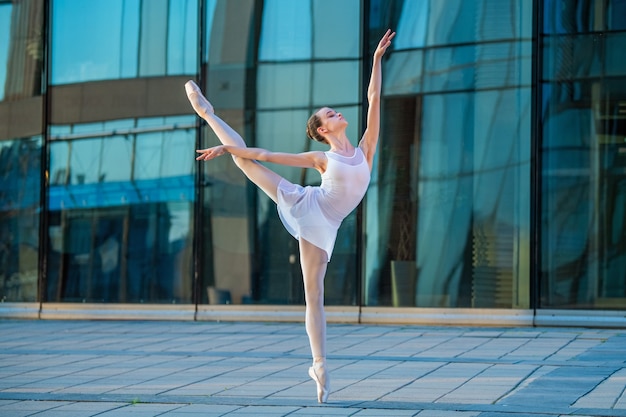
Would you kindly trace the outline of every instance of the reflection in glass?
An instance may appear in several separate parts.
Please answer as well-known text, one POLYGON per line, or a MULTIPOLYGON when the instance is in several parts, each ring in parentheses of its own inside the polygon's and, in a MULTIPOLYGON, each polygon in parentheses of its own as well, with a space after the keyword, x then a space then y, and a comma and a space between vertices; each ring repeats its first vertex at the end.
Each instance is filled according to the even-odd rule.
POLYGON ((196 72, 197 26, 198 0, 100 0, 87 2, 79 0, 52 0, 52 37, 51 80, 54 85, 100 80, 169 75, 192 74, 196 72))
MULTIPOLYGON (((253 3, 257 7, 230 7, 232 2, 219 1, 209 3, 208 21, 212 22, 206 64, 209 75, 207 90, 219 110, 220 117, 242 135, 248 144, 282 152, 300 152, 325 148, 305 137, 305 125, 310 114, 322 105, 335 106, 350 122, 348 133, 355 143, 358 139, 361 98, 359 89, 360 55, 359 37, 361 8, 359 0, 333 1, 328 0, 302 1, 276 0, 253 3), (235 37, 223 23, 232 21, 251 21, 251 26, 235 37), (259 32, 258 43, 245 41, 259 32)), ((201 165, 204 172, 204 257, 214 262, 204 262, 203 302, 222 303, 302 304, 304 300, 297 241, 291 237, 281 224, 274 203, 246 180, 228 157, 201 165), (210 251, 207 247, 207 241, 213 243, 210 251)), ((326 299, 329 304, 356 304, 356 266, 356 215, 347 218, 339 232, 333 259, 326 276, 326 299)), ((304 185, 321 183, 317 171, 272 165, 271 169, 292 181, 304 185)), ((205 136, 205 146, 217 145, 217 139, 210 133, 205 136)))
POLYGON ((405 2, 400 24, 412 19, 426 22, 422 26, 399 36, 399 46, 415 50, 394 51, 386 62, 382 128, 379 154, 367 196, 365 305, 433 307, 526 308, 529 304, 530 205, 530 101, 531 43, 521 39, 531 31, 530 2, 488 2, 478 0, 466 2, 405 2), (514 21, 517 25, 509 26, 503 21, 514 21))
MULTIPOLYGON (((194 189, 194 166, 192 156, 195 146, 195 129, 180 129, 142 132, 142 122, 138 121, 136 129, 123 136, 116 135, 79 139, 74 132, 71 140, 59 135, 50 145, 49 239, 47 301, 144 302, 190 302, 192 287, 191 261, 194 189)), ((80 126, 69 131, 81 131, 80 126)))
POLYGON ((43 107, 42 92, 44 2, 40 0, 25 0, 21 1, 0 1, 0 302, 25 301, 29 303, 38 299, 39 260, 39 238, 41 178, 42 169, 41 158, 43 141, 42 136, 42 111, 43 107))
POLYGON ((600 309, 623 308, 626 304, 626 231, 624 212, 626 196, 626 149, 624 145, 626 104, 626 59, 623 52, 624 33, 610 31, 623 29, 616 21, 623 21, 624 2, 614 0, 605 2, 561 1, 553 0, 544 3, 544 30, 548 36, 544 36, 542 94, 541 223, 541 291, 540 306, 546 308, 567 308, 600 309))
POLYGON ((359 59, 361 52, 360 40, 358 36, 361 16, 361 0, 311 0, 312 19, 313 59, 359 59))
POLYGON ((259 64, 257 76, 257 85, 258 105, 259 109, 299 107, 306 107, 311 100, 310 82, 311 84, 311 63, 301 63, 259 64))
MULTIPOLYGON (((359 96, 359 77, 354 75, 358 73, 360 65, 357 60, 346 61, 327 63, 317 63, 313 65, 313 75, 312 79, 313 91, 312 104, 316 109, 325 106, 336 106, 340 104, 351 104, 355 102, 355 97, 359 96), (342 80, 342 82, 330 85, 329 80, 342 80)), ((354 124, 358 120, 353 120, 354 124)), ((354 138, 355 142, 358 139, 354 138)))
POLYGON ((43 42, 42 33, 44 9, 44 2, 40 0, 25 0, 17 2, 0 2, 0 102, 4 100, 15 100, 35 96, 41 94, 41 73, 43 65, 43 42))
POLYGON ((270 61, 302 60, 311 58, 311 18, 310 13, 311 7, 310 0, 293 1, 289 0, 268 0, 264 2, 259 54, 259 60, 270 61))
POLYGON ((0 101, 4 100, 4 96, 5 84, 7 76, 10 37, 11 29, 11 23, 12 3, 8 3, 0 2, 0 101))
POLYGON ((36 301, 38 285, 39 218, 40 204, 41 137, 8 141, 0 141, 0 302, 9 301, 36 301))

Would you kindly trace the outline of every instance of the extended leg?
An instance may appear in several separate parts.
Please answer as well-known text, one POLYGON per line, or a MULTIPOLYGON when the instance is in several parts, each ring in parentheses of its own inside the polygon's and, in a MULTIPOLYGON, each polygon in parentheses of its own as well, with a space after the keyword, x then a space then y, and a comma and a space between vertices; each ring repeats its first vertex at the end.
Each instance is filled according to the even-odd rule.
MULTIPOLYGON (((206 99, 197 85, 192 81, 188 81, 185 85, 185 89, 189 100, 196 113, 205 120, 212 129, 222 144, 242 147, 246 147, 246 143, 240 135, 214 113, 214 109, 210 102, 206 99)), ((233 159, 237 165, 249 179, 265 192, 274 202, 277 202, 277 189, 282 177, 256 161, 240 158, 233 156, 233 159)))
POLYGON ((319 403, 326 402, 330 387, 330 378, 326 366, 326 322, 324 308, 324 281, 327 265, 327 256, 325 251, 300 237, 300 256, 303 275, 306 307, 305 322, 306 329, 309 339, 313 360, 313 365, 309 370, 309 375, 316 381, 318 398, 319 403))

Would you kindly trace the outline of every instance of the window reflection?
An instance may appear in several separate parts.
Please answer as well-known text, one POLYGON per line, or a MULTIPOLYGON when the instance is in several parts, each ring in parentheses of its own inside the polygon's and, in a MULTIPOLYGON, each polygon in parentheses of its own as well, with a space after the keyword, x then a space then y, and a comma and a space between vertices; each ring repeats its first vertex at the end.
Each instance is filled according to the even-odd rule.
POLYGON ((385 95, 379 155, 367 196, 367 238, 365 301, 367 305, 435 307, 524 308, 529 305, 529 269, 519 260, 528 259, 530 248, 530 209, 528 202, 530 187, 530 43, 522 38, 531 32, 530 2, 486 2, 477 0, 468 2, 404 2, 399 25, 420 21, 425 23, 399 35, 397 47, 385 63, 385 95), (514 21, 517 25, 507 26, 504 21, 514 21))
POLYGON ((0 142, 0 302, 9 301, 36 301, 38 292, 39 213, 40 203, 41 137, 0 142))
MULTIPOLYGON (((327 304, 357 304, 357 228, 363 227, 364 304, 386 306, 523 308, 529 306, 530 224, 530 124, 533 3, 542 8, 540 50, 540 196, 540 307, 548 308, 620 309, 626 302, 626 220, 626 160, 624 116, 626 112, 625 2, 620 0, 446 1, 275 0, 235 2, 228 0, 21 0, 0 3, 0 301, 36 301, 37 294, 42 146, 46 127, 49 159, 47 276, 44 301, 145 302, 190 302, 192 293, 191 242, 194 232, 202 236, 202 302, 301 304, 302 292, 297 243, 281 226, 273 203, 246 181, 227 157, 203 166, 202 182, 194 183, 196 120, 180 92, 188 74, 198 75, 198 37, 206 37, 202 72, 209 92, 224 117, 252 144, 290 153, 324 148, 304 137, 304 124, 310 113, 323 104, 337 108, 350 122, 348 136, 357 141, 361 130, 362 76, 369 74, 361 44, 389 26, 398 29, 392 52, 386 55, 381 143, 365 205, 362 227, 354 213, 343 222, 326 279, 327 304), (42 86, 46 5, 50 5, 50 66, 52 86, 42 86), (193 231, 196 188, 201 186, 203 230, 193 231), (362 4, 369 4, 369 27, 361 28, 362 4), (198 10, 205 11, 203 28, 198 27, 198 10), (47 103, 50 126, 42 126, 47 103)), ((289 180, 307 185, 320 183, 316 171, 272 166, 289 180)), ((207 133, 202 143, 216 143, 207 133)))
POLYGON ((41 206, 40 201, 42 168, 41 159, 43 140, 41 83, 43 63, 43 32, 44 2, 40 0, 24 0, 20 1, 0 1, 0 302, 32 302, 38 299, 39 260, 39 229, 41 206))
MULTIPOLYGON (((156 119, 138 121, 125 135, 95 136, 78 132, 93 129, 95 125, 57 127, 58 134, 50 146, 49 236, 50 240, 47 301, 144 302, 191 302, 191 262, 194 189, 194 164, 187 155, 193 155, 195 146, 195 130, 192 122, 186 130, 166 125, 154 126, 156 119)), ((110 121, 107 126, 127 126, 129 121, 110 121)))
POLYGON ((306 107, 311 100, 311 87, 310 89, 312 67, 310 63, 299 63, 289 64, 285 63, 283 64, 260 64, 258 68, 257 81, 258 107, 261 109, 297 107, 306 107))
POLYGON ((311 56, 311 33, 312 29, 310 12, 311 8, 311 0, 292 1, 288 0, 269 0, 264 2, 262 22, 262 29, 259 44, 259 59, 265 61, 308 60, 311 56))
MULTIPOLYGON (((346 62, 318 63, 314 63, 312 76, 313 94, 312 101, 315 108, 326 106, 336 107, 341 104, 351 104, 355 102, 355 97, 359 96, 359 77, 354 75, 358 73, 360 65, 358 61, 351 60, 346 62), (340 82, 334 83, 337 80, 343 80, 340 82)), ((357 138, 354 138, 356 144, 357 138)))
MULTIPOLYGON (((204 52, 209 76, 207 90, 220 112, 220 116, 245 138, 248 144, 284 152, 299 152, 323 148, 305 137, 305 124, 310 114, 321 104, 338 107, 351 121, 349 134, 356 142, 361 100, 359 89, 359 59, 360 1, 354 0, 342 1, 300 1, 278 0, 241 3, 239 8, 232 8, 232 2, 216 0, 208 3, 207 20, 213 24, 207 31, 210 39, 204 52), (224 22, 251 22, 250 26, 233 33, 224 22), (259 33, 258 43, 247 41, 254 38, 254 33, 259 33)), ((297 242, 284 230, 273 203, 246 180, 228 157, 201 165, 205 175, 203 210, 205 228, 202 252, 206 259, 214 260, 203 264, 202 301, 210 303, 232 303, 301 304, 303 300, 302 278, 299 264, 297 242), (240 277, 251 277, 248 282, 240 277)), ((336 254, 327 274, 326 286, 334 292, 326 298, 329 303, 352 304, 356 303, 356 220, 352 217, 345 221, 337 239, 336 254)), ((272 169, 293 181, 303 184, 319 184, 320 178, 316 171, 273 165, 272 169)), ((209 132, 203 139, 206 146, 214 145, 218 140, 209 132)))
POLYGON ((18 2, 0 2, 0 102, 4 100, 15 100, 35 96, 41 94, 41 74, 43 63, 43 24, 44 2, 40 0, 26 0, 18 2))
POLYGON ((545 3, 545 39, 543 76, 542 187, 541 235, 542 273, 541 306, 553 308, 623 308, 626 298, 626 248, 623 206, 626 200, 625 147, 626 128, 623 121, 626 110, 626 61, 622 49, 624 33, 610 31, 619 28, 615 13, 624 12, 624 1, 595 2, 572 1, 566 2, 553 0, 545 3))
POLYGON ((318 59, 358 59, 360 55, 360 38, 356 35, 361 32, 355 29, 360 26, 361 12, 361 0, 344 0, 340 1, 330 0, 311 0, 312 24, 313 58, 318 59))
POLYGON ((4 100, 5 92, 5 83, 7 76, 10 37, 11 29, 11 25, 12 3, 8 3, 0 2, 0 101, 4 100))
POLYGON ((100 80, 153 76, 192 74, 196 72, 197 24, 198 0, 108 0, 104 1, 52 0, 52 47, 51 78, 54 85, 100 80))
MULTIPOLYGON (((306 151, 328 149, 306 138, 305 127, 308 116, 322 106, 331 106, 342 112, 350 123, 347 133, 355 144, 359 140, 360 78, 360 52, 359 37, 354 34, 360 33, 360 1, 352 0, 339 2, 327 0, 303 1, 274 0, 264 2, 259 51, 260 62, 257 68, 256 81, 257 112, 255 121, 256 145, 272 150, 297 153, 306 151)), ((302 278, 298 256, 298 243, 286 232, 277 215, 274 203, 262 193, 255 191, 256 203, 255 219, 258 247, 255 259, 260 270, 258 284, 252 283, 254 302, 299 304, 303 302, 302 278)), ((356 304, 356 241, 357 237, 356 214, 344 220, 338 234, 333 260, 329 265, 325 280, 327 304, 356 304)), ((271 166, 281 175, 294 182, 305 185, 319 185, 321 178, 315 170, 302 170, 291 167, 271 166)))

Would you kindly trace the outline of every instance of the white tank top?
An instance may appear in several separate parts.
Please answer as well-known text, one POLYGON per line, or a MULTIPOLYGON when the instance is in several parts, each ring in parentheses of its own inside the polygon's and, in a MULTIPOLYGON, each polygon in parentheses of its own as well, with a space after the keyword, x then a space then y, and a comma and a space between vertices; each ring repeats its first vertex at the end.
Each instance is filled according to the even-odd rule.
POLYGON ((324 192, 324 197, 320 203, 325 214, 334 220, 341 221, 356 208, 363 198, 370 181, 370 170, 366 159, 361 149, 356 146, 354 155, 350 157, 343 156, 333 152, 325 152, 328 160, 326 171, 321 175, 322 181, 320 187, 324 192))

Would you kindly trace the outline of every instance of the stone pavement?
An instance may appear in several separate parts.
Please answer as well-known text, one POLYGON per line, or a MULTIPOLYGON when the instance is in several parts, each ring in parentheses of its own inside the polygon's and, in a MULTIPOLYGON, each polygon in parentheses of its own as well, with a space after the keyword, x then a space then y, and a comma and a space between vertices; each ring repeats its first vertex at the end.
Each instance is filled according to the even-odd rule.
POLYGON ((302 323, 256 323, 4 320, 0 325, 0 417, 37 416, 81 417, 86 416, 190 417, 199 416, 359 416, 479 417, 626 416, 626 329, 438 327, 416 326, 328 325, 329 364, 332 376, 330 401, 322 406, 315 401, 315 384, 306 374, 310 363, 308 343, 302 323))

